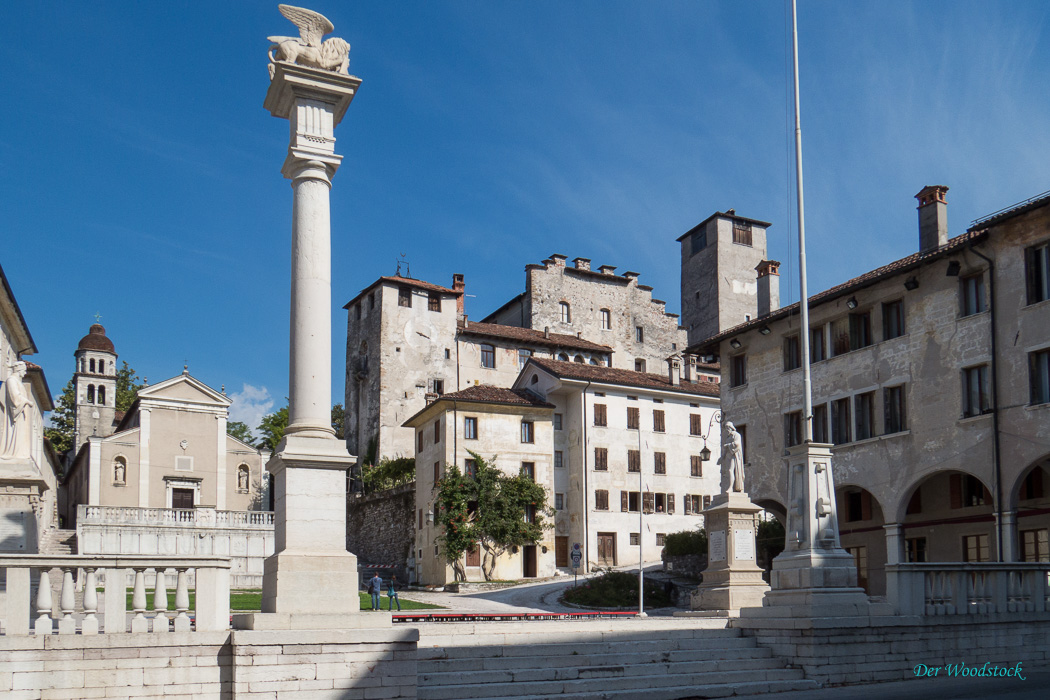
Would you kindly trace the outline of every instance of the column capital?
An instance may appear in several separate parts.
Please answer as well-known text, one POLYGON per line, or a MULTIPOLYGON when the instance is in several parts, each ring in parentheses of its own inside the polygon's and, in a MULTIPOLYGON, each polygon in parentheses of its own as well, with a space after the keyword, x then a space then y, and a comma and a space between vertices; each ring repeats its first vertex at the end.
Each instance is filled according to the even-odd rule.
POLYGON ((329 105, 333 116, 332 129, 340 123, 361 82, 360 78, 294 64, 274 63, 275 71, 263 105, 274 117, 292 119, 294 108, 300 100, 312 100, 329 105))

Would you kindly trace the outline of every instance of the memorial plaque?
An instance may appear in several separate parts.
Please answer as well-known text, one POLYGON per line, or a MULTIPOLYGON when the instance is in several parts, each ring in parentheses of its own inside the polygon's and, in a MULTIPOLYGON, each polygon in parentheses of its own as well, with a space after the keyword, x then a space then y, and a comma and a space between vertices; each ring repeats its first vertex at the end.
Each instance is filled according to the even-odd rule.
POLYGON ((726 532, 721 530, 712 532, 709 539, 709 561, 726 561, 726 532))
POLYGON ((0 551, 9 552, 25 552, 27 543, 27 528, 26 523, 27 511, 15 508, 0 508, 0 551))
POLYGON ((755 535, 754 530, 748 529, 736 529, 734 532, 734 559, 738 561, 755 559, 755 535))

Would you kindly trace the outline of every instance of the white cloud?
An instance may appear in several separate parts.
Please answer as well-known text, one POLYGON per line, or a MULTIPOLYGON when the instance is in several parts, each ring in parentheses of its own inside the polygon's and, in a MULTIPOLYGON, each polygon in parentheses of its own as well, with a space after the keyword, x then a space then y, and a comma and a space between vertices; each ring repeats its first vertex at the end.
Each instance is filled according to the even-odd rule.
POLYGON ((259 436, 256 428, 264 415, 272 412, 274 405, 274 401, 266 387, 257 387, 244 383, 241 391, 228 395, 232 402, 229 412, 229 420, 245 423, 252 431, 253 435, 259 436))

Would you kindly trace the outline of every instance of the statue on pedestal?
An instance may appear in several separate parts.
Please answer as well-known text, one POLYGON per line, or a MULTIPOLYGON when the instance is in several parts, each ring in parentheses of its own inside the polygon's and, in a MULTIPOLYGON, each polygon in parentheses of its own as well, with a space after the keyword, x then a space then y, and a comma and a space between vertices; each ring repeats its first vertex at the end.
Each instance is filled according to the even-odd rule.
POLYGON ((725 423, 726 433, 722 446, 722 481, 726 491, 730 489, 734 492, 744 492, 745 488, 741 438, 732 422, 725 423))
POLYGON ((31 455, 31 430, 29 409, 31 404, 23 382, 27 368, 25 362, 12 363, 11 372, 4 384, 3 409, 3 432, 0 438, 0 459, 28 459, 31 455))
POLYGON ((337 36, 321 41, 324 35, 334 30, 333 24, 321 14, 308 9, 281 4, 278 9, 283 15, 299 28, 301 37, 275 36, 267 37, 271 44, 269 52, 270 62, 269 68, 272 81, 274 74, 274 62, 283 61, 337 72, 348 76, 348 71, 350 44, 337 36))

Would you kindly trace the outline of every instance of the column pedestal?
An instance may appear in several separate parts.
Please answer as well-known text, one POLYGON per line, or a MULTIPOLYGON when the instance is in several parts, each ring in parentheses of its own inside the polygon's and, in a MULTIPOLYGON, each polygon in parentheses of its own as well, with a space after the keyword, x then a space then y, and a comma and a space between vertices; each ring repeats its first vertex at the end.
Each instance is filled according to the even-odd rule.
POLYGON ((703 582, 691 596, 691 609, 696 612, 684 613, 681 616, 739 616, 741 607, 762 606, 763 597, 770 588, 762 578, 763 570, 756 565, 756 537, 762 508, 754 504, 746 493, 730 492, 716 497, 709 508, 703 512, 708 536, 708 564, 703 574, 703 582))

